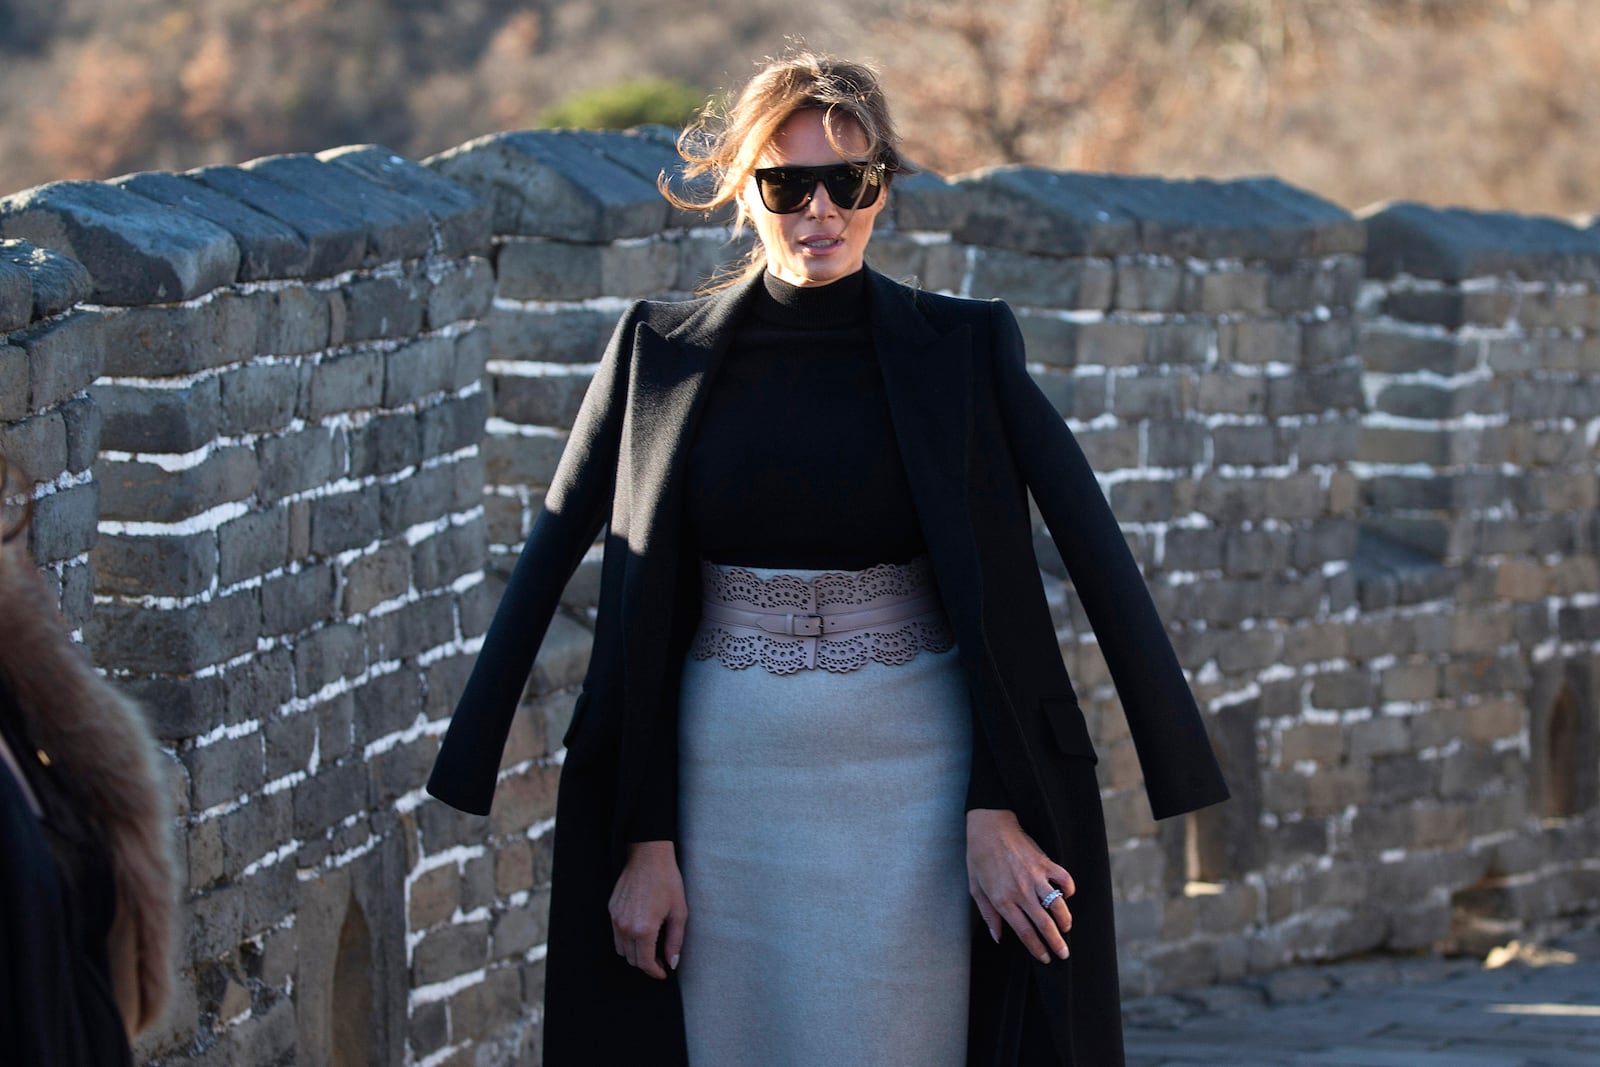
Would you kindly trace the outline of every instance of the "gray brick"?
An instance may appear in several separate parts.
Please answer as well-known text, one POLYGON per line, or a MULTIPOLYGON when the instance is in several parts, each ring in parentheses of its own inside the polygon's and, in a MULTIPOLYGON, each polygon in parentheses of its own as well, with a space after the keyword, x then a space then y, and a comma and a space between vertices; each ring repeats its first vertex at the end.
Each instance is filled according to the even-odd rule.
POLYGON ((83 396, 64 402, 59 409, 65 423, 67 447, 66 470, 74 473, 89 470, 95 462, 99 451, 103 421, 101 412, 90 396, 83 396))
POLYGON ((154 737, 163 742, 175 742, 205 733, 227 720, 230 704, 226 697, 223 680, 216 675, 200 678, 158 676, 119 679, 119 686, 144 709, 147 722, 154 737))
POLYGON ((215 535, 208 531, 194 534, 166 534, 146 536, 107 534, 100 536, 90 557, 99 591, 115 595, 185 597, 203 593, 211 588, 217 576, 217 551, 215 535))
POLYGON ((259 457, 259 475, 256 487, 257 498, 264 504, 274 503, 289 495, 300 493, 325 484, 344 472, 347 458, 345 440, 341 435, 331 434, 320 427, 309 427, 302 431, 260 439, 257 446, 259 457))
POLYGON ((392 747, 372 758, 368 765, 372 803, 378 806, 389 806, 399 797, 416 790, 418 783, 425 782, 438 755, 439 741, 434 737, 425 735, 414 741, 392 747))
POLYGON ((1358 351, 1365 368, 1371 371, 1401 373, 1411 371, 1429 371, 1448 376, 1472 369, 1478 363, 1481 341, 1465 341, 1445 333, 1425 333, 1412 329, 1397 328, 1381 323, 1368 322, 1362 324, 1359 334, 1358 351))
POLYGON ((422 337, 402 344, 398 349, 385 354, 383 361, 383 407, 396 408, 421 399, 431 394, 450 390, 454 384, 455 341, 447 337, 422 337))
POLYGON ((1281 463, 1288 457, 1281 455, 1277 431, 1271 425, 1219 425, 1212 431, 1213 461, 1219 466, 1269 466, 1281 463))
POLYGON ((1178 309, 1184 278, 1183 269, 1172 261, 1154 257, 1119 257, 1115 264, 1115 287, 1113 304, 1118 310, 1171 311, 1178 309))
POLYGON ((21 348, 0 342, 0 422, 15 422, 25 417, 33 410, 30 400, 31 389, 28 354, 21 348))
POLYGON ((1196 410, 1210 414, 1259 414, 1265 411, 1269 379, 1254 375, 1239 375, 1221 371, 1203 373, 1198 377, 1196 393, 1196 410))
POLYGON ((101 518, 128 521, 173 522, 198 515, 219 504, 248 500, 257 487, 257 465, 255 451, 245 446, 219 447, 198 464, 172 472, 149 462, 100 459, 96 465, 96 478, 101 491, 101 518))
POLYGON ((301 635, 295 641, 294 654, 297 696, 311 696, 335 681, 358 677, 367 666, 366 649, 361 629, 353 624, 331 623, 301 635))
POLYGON ((132 453, 181 454, 195 451, 217 437, 221 421, 221 404, 219 384, 217 378, 205 378, 187 387, 172 389, 154 388, 103 381, 93 388, 92 395, 104 414, 102 437, 105 448, 132 453))
MULTIPOLYGON (((416 672, 403 670, 373 678, 353 692, 352 717, 356 745, 362 747, 373 741, 404 730, 412 726, 423 709, 423 687, 416 672)), ((456 691, 449 694, 453 703, 456 691)))
POLYGON ((275 507, 264 511, 255 511, 222 524, 216 532, 219 578, 226 587, 276 571, 287 563, 288 535, 287 508, 275 507))
POLYGON ((40 413, 10 424, 0 424, 0 453, 29 473, 36 481, 51 481, 60 473, 68 470, 68 438, 66 421, 61 411, 57 409, 40 413))
POLYGON ((1263 267, 1247 267, 1238 269, 1209 267, 1201 272, 1185 272, 1180 300, 1182 309, 1208 314, 1233 311, 1257 311, 1266 309, 1269 275, 1263 267))
POLYGON ((368 641, 373 659, 411 658, 439 647, 455 639, 455 624, 451 599, 447 596, 431 595, 368 621, 368 641))
POLYGON ((473 255, 455 264, 434 282, 428 294, 425 316, 425 323, 429 329, 436 329, 453 322, 483 319, 491 309, 498 283, 494 267, 487 259, 473 255))
POLYGON ((105 353, 105 333, 107 317, 102 314, 78 310, 13 334, 7 340, 9 345, 22 348, 28 357, 29 411, 39 411, 59 404, 79 394, 101 376, 105 353))
POLYGON ((680 256, 677 245, 666 241, 652 240, 647 242, 608 245, 602 249, 602 291, 605 295, 638 298, 651 297, 670 289, 676 280, 680 256))
MULTIPOLYGON (((283 717, 283 710, 293 699, 292 655, 289 649, 280 647, 253 655, 245 662, 231 665, 223 677, 224 691, 230 716, 239 720, 258 718, 265 724, 283 717)), ((267 731, 267 773, 274 779, 287 772, 273 750, 271 742, 273 734, 267 731)))
POLYGON ((493 357, 499 359, 565 363, 589 363, 598 361, 617 323, 618 315, 614 312, 589 309, 561 309, 548 311, 495 306, 487 317, 493 357))
POLYGON ((360 760, 352 760, 321 767, 317 774, 293 787, 293 831, 301 839, 317 837, 347 818, 364 810, 367 804, 367 768, 360 760))
POLYGON ((1366 409, 1359 368, 1348 363, 1343 365, 1318 368, 1294 375, 1268 379, 1267 414, 1279 418, 1294 415, 1317 414, 1328 412, 1359 412, 1366 409))
POLYGON ((486 381, 487 365, 491 352, 491 337, 488 329, 479 327, 467 331, 456 337, 454 353, 448 358, 449 372, 446 378, 446 387, 459 391, 486 381))
POLYGON ((417 415, 413 412, 403 412, 378 414, 350 431, 349 448, 349 468, 351 476, 362 477, 396 472, 418 464, 423 457, 421 436, 417 415))
POLYGON ((253 592, 245 592, 171 610, 153 610, 139 606, 118 603, 102 604, 84 634, 100 665, 150 673, 167 672, 191 673, 205 666, 218 664, 254 650, 261 628, 261 607, 253 592))
MULTIPOLYGON (((247 867, 293 839, 290 800, 286 792, 253 796, 248 803, 218 818, 220 826, 226 877, 237 878, 247 867)), ((258 744, 265 744, 264 739, 258 739, 258 744)))
POLYGON ((1173 419, 1183 413, 1188 406, 1189 381, 1172 374, 1162 374, 1115 378, 1112 382, 1112 412, 1120 418, 1137 421, 1173 419))
POLYGON ((1173 483, 1166 481, 1130 480, 1117 483, 1111 487, 1110 502, 1114 512, 1122 522, 1143 522, 1170 519, 1174 517, 1173 483))
POLYGON ((379 276, 354 279, 341 288, 347 310, 345 341, 356 341, 415 336, 420 330, 427 301, 425 281, 410 277, 379 276))
POLYGON ((301 365, 281 363, 252 365, 224 371, 217 379, 220 406, 219 431, 228 436, 270 433, 283 430, 293 421, 304 371, 301 365))
POLYGON ((1212 351, 1216 343, 1215 328, 1209 323, 1193 321, 1158 323, 1146 329, 1145 362, 1158 365, 1182 364, 1199 365, 1211 362, 1212 351))
POLYGON ((1235 319, 1218 323, 1219 357, 1224 360, 1256 365, 1289 362, 1298 362, 1301 343, 1299 324, 1291 320, 1279 319, 1235 319))
POLYGON ((90 551, 97 538, 96 522, 99 512, 98 486, 92 483, 75 485, 36 498, 29 533, 29 544, 34 558, 43 562, 70 560, 90 551))
POLYGON ((236 738, 224 737, 203 748, 190 748, 179 753, 188 772, 191 784, 191 804, 194 810, 202 811, 255 792, 265 783, 262 737, 258 731, 236 738))
POLYGON ((372 552, 352 560, 342 568, 342 613, 347 616, 363 615, 382 604, 403 597, 411 587, 410 550, 404 542, 381 545, 372 552))
POLYGON ((991 248, 979 249, 971 269, 968 294, 977 298, 1000 297, 1023 306, 1095 310, 1109 308, 1116 276, 1114 268, 1105 260, 1072 258, 1064 259, 1048 255, 1034 255, 991 248))
POLYGON ((445 400, 421 411, 418 416, 422 438, 422 449, 426 456, 444 455, 476 446, 482 438, 488 412, 488 399, 482 394, 445 400))
POLYGON ((263 354, 282 355, 306 354, 322 350, 332 342, 334 326, 333 304, 339 304, 341 318, 340 333, 342 338, 342 300, 339 296, 300 286, 287 286, 254 295, 258 305, 258 348, 263 354))
POLYGON ((421 541, 412 550, 412 573, 416 587, 422 591, 442 589, 462 576, 482 570, 486 557, 486 522, 481 518, 460 526, 453 526, 421 541))
POLYGON ((1153 467, 1186 467, 1193 466, 1205 458, 1205 445, 1206 431, 1200 422, 1175 421, 1171 418, 1164 421, 1152 422, 1146 428, 1146 461, 1153 467))
POLYGON ((105 373, 114 376, 157 378, 185 375, 246 360, 255 353, 259 329, 256 300, 223 293, 199 306, 134 307, 107 319, 105 373))
POLYGON ((488 922, 473 922, 441 927, 424 934, 414 950, 412 967, 413 981, 419 984, 429 984, 446 980, 482 967, 487 962, 488 942, 488 922))
POLYGON ((301 407, 305 419, 316 420, 337 413, 355 411, 380 406, 383 392, 383 353, 373 349, 359 349, 329 356, 320 361, 311 372, 301 407))
POLYGON ((331 565, 314 565, 295 572, 285 573, 266 580, 261 587, 262 633, 275 636, 298 635, 333 614, 336 592, 336 575, 331 565))
POLYGON ((507 299, 537 301, 578 301, 603 295, 602 278, 602 245, 540 238, 507 239, 500 246, 496 260, 499 294, 507 299))
POLYGON ((369 486, 361 489, 320 497, 311 501, 311 550, 316 556, 330 557, 369 545, 382 535, 377 486, 369 486))

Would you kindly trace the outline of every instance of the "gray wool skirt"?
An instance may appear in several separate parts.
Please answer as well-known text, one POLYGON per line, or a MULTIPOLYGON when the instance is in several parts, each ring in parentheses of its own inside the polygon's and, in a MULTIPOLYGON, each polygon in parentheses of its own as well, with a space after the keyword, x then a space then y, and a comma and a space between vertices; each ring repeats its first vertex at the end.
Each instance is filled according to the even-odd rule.
MULTIPOLYGON (((868 635, 866 654, 859 636, 830 661, 826 639, 817 666, 795 668, 792 656, 751 654, 747 635, 707 634, 704 625, 683 673, 680 712, 680 850, 689 914, 679 972, 691 1067, 749 1065, 953 1065, 965 1064, 970 929, 965 857, 965 793, 970 767, 971 715, 965 677, 951 643, 924 632, 868 635)), ((749 569, 735 572, 747 582, 809 580, 826 572, 749 569)), ((708 584, 736 571, 708 566, 708 584)))

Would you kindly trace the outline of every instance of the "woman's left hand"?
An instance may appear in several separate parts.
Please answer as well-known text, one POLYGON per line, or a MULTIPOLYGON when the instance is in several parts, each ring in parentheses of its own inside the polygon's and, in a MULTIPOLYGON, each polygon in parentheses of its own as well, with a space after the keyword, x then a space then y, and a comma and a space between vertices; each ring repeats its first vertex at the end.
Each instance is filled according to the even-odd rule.
POLYGON ((1012 928, 1029 952, 1042 963, 1049 963, 1052 955, 1065 960, 1070 953, 1065 938, 1073 923, 1066 901, 1076 890, 1069 871, 1052 861, 1020 826, 1013 811, 1002 809, 974 809, 967 811, 967 861, 970 892, 994 941, 1000 942, 1000 918, 1012 928))

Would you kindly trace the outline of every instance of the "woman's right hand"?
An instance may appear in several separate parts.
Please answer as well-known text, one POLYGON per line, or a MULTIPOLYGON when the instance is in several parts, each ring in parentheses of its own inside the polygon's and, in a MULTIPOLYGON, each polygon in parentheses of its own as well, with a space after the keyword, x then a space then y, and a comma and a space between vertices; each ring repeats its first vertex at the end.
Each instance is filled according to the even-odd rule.
POLYGON ((674 971, 677 967, 684 939, 687 909, 682 877, 676 861, 674 842, 666 841, 633 842, 629 847, 628 858, 611 896, 609 904, 615 950, 631 965, 657 980, 668 977, 661 960, 674 971))

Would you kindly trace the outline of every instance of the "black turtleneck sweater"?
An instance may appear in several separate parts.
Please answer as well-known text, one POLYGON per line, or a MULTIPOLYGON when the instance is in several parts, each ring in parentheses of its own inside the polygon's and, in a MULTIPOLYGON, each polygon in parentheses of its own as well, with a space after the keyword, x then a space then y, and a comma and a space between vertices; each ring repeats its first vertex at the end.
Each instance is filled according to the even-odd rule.
POLYGON ((904 562, 925 550, 891 423, 887 400, 869 330, 865 269, 821 287, 795 287, 768 274, 712 383, 689 456, 686 507, 690 536, 700 557, 723 565, 852 570, 888 562, 904 562))

